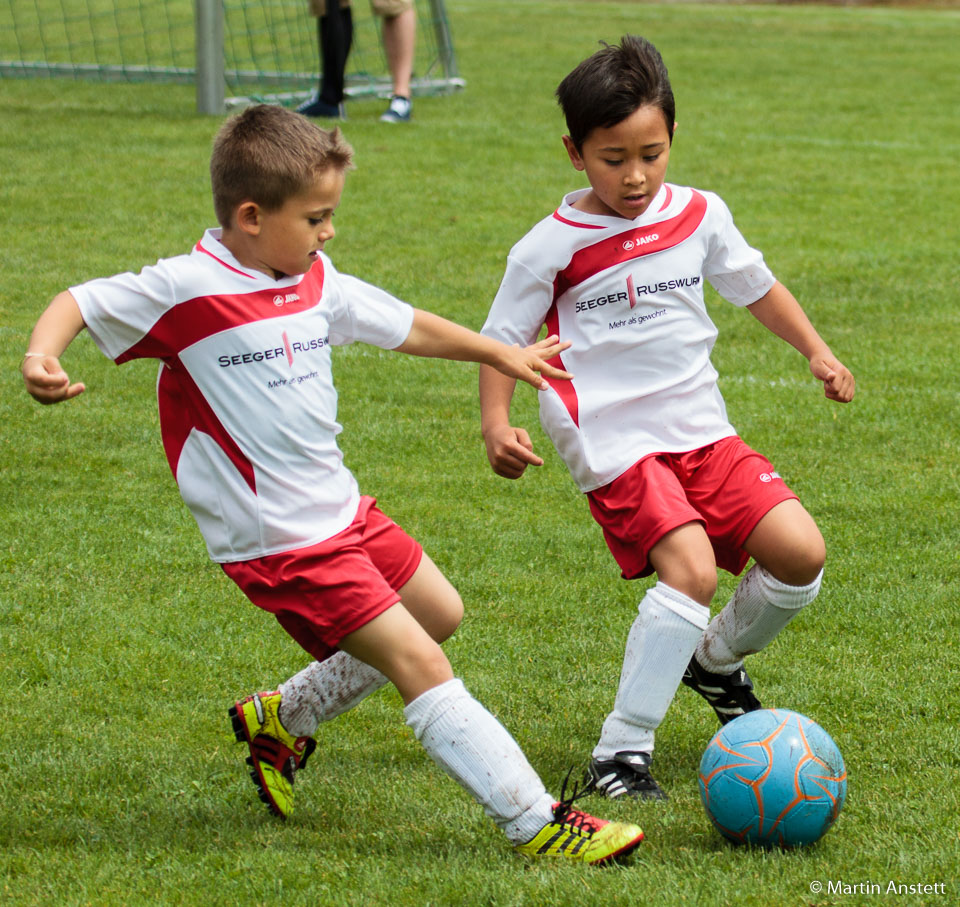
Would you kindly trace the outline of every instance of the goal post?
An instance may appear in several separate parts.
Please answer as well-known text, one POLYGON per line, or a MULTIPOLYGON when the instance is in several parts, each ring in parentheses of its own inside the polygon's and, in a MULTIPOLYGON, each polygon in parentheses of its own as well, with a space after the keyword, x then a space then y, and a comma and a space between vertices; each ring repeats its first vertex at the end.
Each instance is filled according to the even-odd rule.
POLYGON ((224 16, 222 0, 195 0, 195 78, 197 111, 206 114, 219 114, 224 112, 226 93, 224 42, 224 16))
MULTIPOLYGON (((0 0, 0 78, 65 78, 105 81, 195 82, 197 111, 211 115, 253 100, 296 103, 317 89, 319 66, 316 19, 310 16, 307 0, 0 0)), ((415 0, 417 37, 412 90, 417 95, 446 93, 462 88, 444 0, 415 0)), ((389 94, 390 79, 380 39, 379 21, 364 0, 354 0, 354 44, 348 61, 346 93, 348 97, 389 94)))

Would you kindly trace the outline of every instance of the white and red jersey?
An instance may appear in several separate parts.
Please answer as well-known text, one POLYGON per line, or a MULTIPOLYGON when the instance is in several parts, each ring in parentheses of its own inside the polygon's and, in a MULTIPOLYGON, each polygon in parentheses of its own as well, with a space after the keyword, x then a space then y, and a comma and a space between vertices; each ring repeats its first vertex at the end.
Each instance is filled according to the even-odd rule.
POLYGON ((336 271, 324 254, 307 273, 276 280, 240 264, 219 240, 220 230, 209 230, 190 254, 162 260, 137 274, 127 273, 71 287, 88 329, 101 351, 118 363, 146 357, 162 360, 157 388, 164 449, 183 498, 198 523, 212 559, 219 562, 246 560, 318 543, 347 528, 357 511, 360 492, 338 449, 337 394, 332 381, 330 346, 360 341, 391 349, 407 339, 414 309, 380 289, 336 271))
POLYGON ((572 381, 551 381, 551 390, 539 394, 541 423, 583 492, 606 485, 648 453, 690 451, 737 433, 728 421, 710 354, 718 332, 704 304, 703 279, 707 278, 721 295, 737 306, 752 304, 768 292, 776 281, 759 252, 749 246, 735 226, 727 206, 714 194, 665 183, 644 214, 634 220, 585 213, 571 206, 589 189, 567 194, 558 210, 533 227, 510 251, 505 274, 482 332, 507 343, 532 344, 543 325, 573 345, 559 356, 563 367, 575 375, 572 381))

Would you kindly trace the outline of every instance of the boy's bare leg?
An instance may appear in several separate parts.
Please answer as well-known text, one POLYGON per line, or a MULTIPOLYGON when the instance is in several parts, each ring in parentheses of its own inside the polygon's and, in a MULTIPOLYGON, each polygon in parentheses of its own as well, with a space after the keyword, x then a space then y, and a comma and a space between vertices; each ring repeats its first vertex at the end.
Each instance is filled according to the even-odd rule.
POLYGON ((709 606, 717 590, 717 571, 713 549, 703 525, 698 522, 692 522, 680 526, 666 533, 651 549, 648 558, 659 580, 702 605, 709 606))
POLYGON ((428 690, 453 679, 452 669, 440 646, 401 602, 396 604, 344 638, 340 645, 340 649, 381 672, 397 689, 406 705, 428 690))
POLYGON ((825 542, 814 520, 797 499, 791 499, 776 505, 761 519, 746 541, 744 547, 755 561, 782 583, 792 586, 805 586, 814 581, 823 568, 826 555, 825 542))
POLYGON ((435 641, 442 642, 451 636, 462 620, 464 610, 461 596, 428 555, 424 552, 421 562, 411 578, 399 591, 402 604, 435 641))
MULTIPOLYGON (((312 736, 320 723, 331 720, 346 712, 388 682, 386 677, 377 669, 341 650, 322 662, 313 662, 281 685, 280 721, 293 736, 312 736)), ((459 594, 425 552, 412 578, 399 591, 403 605, 434 640, 440 644, 454 632, 462 619, 463 607, 459 594)))
POLYGON ((376 668, 393 682, 403 700, 405 718, 432 759, 463 787, 483 806, 486 812, 515 844, 528 841, 553 819, 553 801, 519 747, 502 725, 454 679, 452 669, 443 651, 402 603, 397 604, 342 640, 341 649, 376 668))

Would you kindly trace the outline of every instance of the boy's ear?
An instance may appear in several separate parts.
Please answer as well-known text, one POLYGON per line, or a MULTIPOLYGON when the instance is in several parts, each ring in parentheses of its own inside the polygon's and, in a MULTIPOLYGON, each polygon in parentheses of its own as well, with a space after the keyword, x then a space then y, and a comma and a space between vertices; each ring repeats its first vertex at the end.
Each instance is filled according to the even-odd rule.
POLYGON ((254 236, 259 234, 261 225, 261 211, 258 205, 252 201, 244 201, 237 206, 234 219, 237 229, 254 236))
POLYGON ((583 171, 585 167, 583 160, 575 145, 569 135, 564 135, 562 138, 563 143, 572 164, 576 170, 583 171))

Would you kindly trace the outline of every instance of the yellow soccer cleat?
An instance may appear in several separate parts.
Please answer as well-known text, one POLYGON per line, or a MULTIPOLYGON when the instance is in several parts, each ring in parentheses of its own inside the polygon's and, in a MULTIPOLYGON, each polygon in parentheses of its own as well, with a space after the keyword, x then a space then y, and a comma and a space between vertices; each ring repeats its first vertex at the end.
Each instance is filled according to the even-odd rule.
POLYGON ((237 702, 228 710, 237 741, 248 743, 250 755, 246 760, 251 769, 250 774, 260 798, 274 814, 286 819, 293 812, 293 788, 295 772, 305 767, 307 759, 316 747, 316 742, 309 736, 294 737, 285 730, 279 719, 280 692, 276 691, 258 693, 237 702))
POLYGON ((554 820, 543 827, 532 840, 515 848, 521 853, 530 856, 547 856, 562 857, 591 864, 601 864, 613 861, 619 862, 639 846, 644 837, 642 830, 634 824, 603 820, 571 808, 573 797, 568 800, 562 800, 554 805, 554 820))

